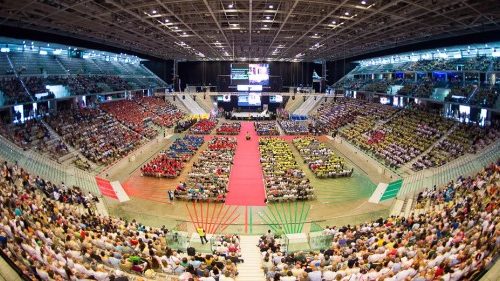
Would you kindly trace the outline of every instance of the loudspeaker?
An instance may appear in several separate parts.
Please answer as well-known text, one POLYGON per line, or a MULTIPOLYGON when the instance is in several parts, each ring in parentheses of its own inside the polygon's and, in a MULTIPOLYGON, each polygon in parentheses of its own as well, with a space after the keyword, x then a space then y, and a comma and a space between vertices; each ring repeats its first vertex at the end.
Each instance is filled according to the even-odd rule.
POLYGON ((184 96, 183 94, 182 99, 185 99, 185 95, 184 96))

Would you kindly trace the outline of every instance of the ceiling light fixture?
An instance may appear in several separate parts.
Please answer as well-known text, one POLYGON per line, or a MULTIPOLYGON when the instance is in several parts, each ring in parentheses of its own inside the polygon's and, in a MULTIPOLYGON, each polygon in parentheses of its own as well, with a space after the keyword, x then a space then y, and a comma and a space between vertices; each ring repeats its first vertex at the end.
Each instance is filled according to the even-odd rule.
POLYGON ((269 16, 264 17, 268 20, 272 17, 269 16))
POLYGON ((362 6, 363 5, 366 5, 367 2, 365 1, 361 1, 362 6))
POLYGON ((153 10, 152 13, 155 14, 158 12, 155 10, 153 10))
POLYGON ((169 21, 169 19, 165 19, 165 22, 168 23, 169 21))
POLYGON ((272 9, 275 7, 273 5, 269 5, 269 8, 272 9))
POLYGON ((336 24, 336 21, 332 21, 332 24, 336 24))
POLYGON ((228 5, 228 8, 231 9, 234 7, 234 3, 233 5, 232 3, 228 5))
POLYGON ((349 12, 346 11, 345 14, 347 17, 349 14, 349 12))

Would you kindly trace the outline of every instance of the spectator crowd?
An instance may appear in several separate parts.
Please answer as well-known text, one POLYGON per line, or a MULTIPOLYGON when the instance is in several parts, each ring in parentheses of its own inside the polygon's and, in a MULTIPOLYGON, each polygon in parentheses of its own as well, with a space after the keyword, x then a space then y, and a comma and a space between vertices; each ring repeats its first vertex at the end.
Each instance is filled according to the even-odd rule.
POLYGON ((241 123, 239 122, 223 122, 216 130, 216 134, 219 135, 237 135, 240 133, 241 127, 241 123))
POLYGON ((127 221, 119 218, 104 216, 96 213, 95 203, 97 199, 91 194, 85 194, 77 187, 69 187, 63 183, 57 185, 31 175, 16 164, 10 165, 4 162, 1 166, 0 189, 0 251, 14 264, 27 280, 97 280, 102 281, 113 280, 166 279, 169 275, 183 281, 192 278, 215 278, 221 280, 233 278, 237 275, 236 260, 230 252, 239 253, 239 240, 237 236, 217 238, 217 242, 227 243, 228 251, 218 251, 222 254, 180 253, 168 247, 169 231, 165 227, 157 228, 145 226, 135 221, 127 221))
POLYGON ((261 158, 260 160, 264 176, 264 182, 266 190, 267 202, 305 200, 314 199, 314 193, 309 181, 304 172, 300 169, 290 148, 286 141, 276 137, 265 137, 259 139, 259 147, 261 158))
POLYGON ((303 121, 282 120, 278 122, 285 133, 285 134, 290 135, 307 135, 309 132, 308 124, 304 121, 303 121))
POLYGON ((262 136, 276 136, 280 134, 276 124, 276 122, 254 122, 256 133, 257 131, 257 135, 262 136))
POLYGON ((213 119, 202 119, 200 120, 190 127, 189 132, 192 134, 201 134, 206 135, 211 133, 213 129, 217 126, 217 120, 213 119))
POLYGON ((287 253, 282 251, 272 232, 262 236, 259 246, 262 254, 262 267, 268 280, 307 281, 311 280, 338 281, 386 280, 390 281, 409 280, 416 281, 439 280, 457 281, 462 280, 477 280, 483 270, 487 269, 496 259, 500 231, 498 227, 499 220, 498 211, 498 182, 500 178, 500 167, 498 163, 490 165, 474 176, 468 177, 461 177, 455 182, 450 182, 441 190, 433 189, 425 191, 419 195, 418 200, 422 205, 430 206, 420 215, 412 214, 408 217, 397 217, 381 218, 373 222, 339 227, 325 227, 322 236, 331 239, 331 247, 319 251, 287 253), (442 209, 431 206, 443 205, 442 209))
POLYGON ((236 137, 228 137, 216 136, 209 141, 207 149, 201 152, 188 175, 186 182, 181 182, 177 187, 174 193, 175 198, 187 200, 200 201, 209 201, 224 202, 228 191, 229 177, 237 144, 236 137))
POLYGON ((318 178, 326 178, 347 177, 352 175, 353 169, 349 169, 346 164, 344 159, 334 154, 333 150, 329 148, 323 143, 322 143, 313 137, 300 137, 294 139, 293 143, 309 168, 318 178))
POLYGON ((167 150, 161 152, 153 159, 143 166, 141 168, 141 172, 143 176, 174 178, 178 177, 185 166, 185 162, 189 161, 204 142, 203 137, 191 136, 184 136, 184 137, 176 139, 167 150))

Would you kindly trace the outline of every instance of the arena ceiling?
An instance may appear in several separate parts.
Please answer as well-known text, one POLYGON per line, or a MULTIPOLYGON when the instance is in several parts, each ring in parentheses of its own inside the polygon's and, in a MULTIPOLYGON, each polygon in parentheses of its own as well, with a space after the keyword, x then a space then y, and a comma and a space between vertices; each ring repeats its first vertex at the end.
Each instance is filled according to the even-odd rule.
POLYGON ((35 30, 83 39, 165 59, 194 60, 228 60, 247 59, 270 60, 332 60, 355 56, 394 47, 437 39, 496 30, 500 30, 500 0, 470 0, 458 1, 436 0, 258 0, 50 0, 0 0, 0 25, 35 30))

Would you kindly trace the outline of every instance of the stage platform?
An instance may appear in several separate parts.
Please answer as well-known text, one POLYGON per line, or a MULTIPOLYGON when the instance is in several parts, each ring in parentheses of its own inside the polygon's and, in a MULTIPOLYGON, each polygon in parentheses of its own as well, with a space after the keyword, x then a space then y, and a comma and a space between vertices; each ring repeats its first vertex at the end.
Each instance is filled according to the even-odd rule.
POLYGON ((228 116, 225 117, 234 120, 270 120, 272 117, 270 112, 268 111, 265 111, 261 112, 230 112, 228 116))

